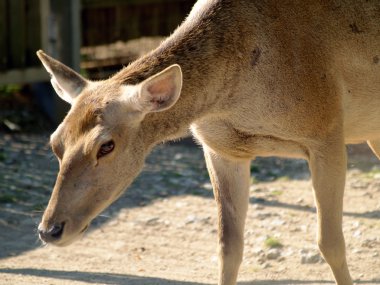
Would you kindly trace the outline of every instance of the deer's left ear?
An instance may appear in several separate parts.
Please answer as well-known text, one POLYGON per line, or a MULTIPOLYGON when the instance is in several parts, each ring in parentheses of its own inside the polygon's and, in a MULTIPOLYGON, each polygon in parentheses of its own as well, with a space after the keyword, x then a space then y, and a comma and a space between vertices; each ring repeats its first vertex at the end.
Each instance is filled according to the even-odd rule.
POLYGON ((157 112, 166 110, 173 106, 177 101, 180 95, 182 87, 182 74, 181 69, 179 65, 175 64, 170 66, 164 70, 157 74, 147 79, 140 83, 137 87, 137 92, 135 95, 134 101, 137 105, 136 107, 141 111, 145 113, 153 112, 157 112))
POLYGON ((62 63, 49 56, 41 50, 37 52, 37 55, 41 61, 47 71, 51 76, 51 83, 57 94, 64 100, 70 104, 72 104, 75 99, 82 91, 89 82, 76 72, 62 63))

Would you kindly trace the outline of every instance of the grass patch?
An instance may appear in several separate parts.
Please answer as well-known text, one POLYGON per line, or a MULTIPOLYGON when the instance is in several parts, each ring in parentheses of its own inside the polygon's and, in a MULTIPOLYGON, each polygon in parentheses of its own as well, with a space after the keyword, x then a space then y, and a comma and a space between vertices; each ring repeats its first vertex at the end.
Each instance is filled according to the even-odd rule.
POLYGON ((250 183, 251 185, 259 183, 259 182, 256 177, 252 176, 250 178, 250 183))
POLYGON ((377 175, 380 175, 380 168, 374 167, 371 171, 364 173, 364 177, 372 179, 379 176, 377 175))
POLYGON ((251 164, 250 169, 252 173, 259 173, 260 172, 260 168, 256 165, 255 164, 251 164))
POLYGON ((17 197, 13 195, 7 194, 0 194, 0 203, 13 203, 18 201, 17 197))
POLYGON ((32 210, 36 212, 42 212, 44 211, 47 204, 48 203, 36 203, 38 204, 34 204, 32 207, 32 210))
POLYGON ((168 175, 175 178, 179 178, 183 177, 183 174, 178 172, 173 172, 168 175))
POLYGON ((265 246, 269 248, 279 248, 283 247, 283 244, 277 239, 273 237, 267 237, 267 238, 264 242, 265 246))
POLYGON ((4 161, 6 158, 5 152, 2 150, 0 150, 0 161, 4 161))
POLYGON ((283 194, 283 191, 281 190, 274 190, 269 193, 274 196, 279 196, 283 194))
POLYGON ((10 97, 14 95, 14 93, 20 91, 21 89, 21 85, 15 84, 6 84, 8 85, 4 85, 0 86, 0 98, 10 97))
POLYGON ((282 182, 286 182, 291 180, 289 176, 282 176, 280 177, 279 178, 278 176, 277 181, 282 182))

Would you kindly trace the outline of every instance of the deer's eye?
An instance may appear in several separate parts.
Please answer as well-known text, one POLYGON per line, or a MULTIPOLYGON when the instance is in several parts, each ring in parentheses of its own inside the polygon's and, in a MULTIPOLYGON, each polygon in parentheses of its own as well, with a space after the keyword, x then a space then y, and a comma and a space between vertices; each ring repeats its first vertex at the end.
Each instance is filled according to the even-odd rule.
POLYGON ((97 158, 100 158, 112 152, 115 146, 114 142, 112 140, 107 142, 103 144, 102 144, 97 154, 97 158))

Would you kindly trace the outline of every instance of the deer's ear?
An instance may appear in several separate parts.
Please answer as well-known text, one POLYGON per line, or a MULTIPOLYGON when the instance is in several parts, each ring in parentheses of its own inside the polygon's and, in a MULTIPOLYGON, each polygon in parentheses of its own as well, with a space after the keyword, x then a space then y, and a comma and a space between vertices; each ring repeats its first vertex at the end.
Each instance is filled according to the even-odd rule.
POLYGON ((180 95, 182 87, 182 74, 181 69, 179 65, 175 64, 170 66, 164 70, 157 74, 145 80, 137 86, 137 91, 135 94, 134 102, 139 110, 145 113, 153 112, 157 112, 166 110, 172 107, 177 101, 180 95))
POLYGON ((46 54, 41 50, 37 51, 37 55, 41 61, 47 71, 51 76, 51 83, 54 88, 56 92, 62 99, 71 104, 74 100, 81 92, 87 84, 89 82, 76 72, 62 63, 54 59, 46 54))

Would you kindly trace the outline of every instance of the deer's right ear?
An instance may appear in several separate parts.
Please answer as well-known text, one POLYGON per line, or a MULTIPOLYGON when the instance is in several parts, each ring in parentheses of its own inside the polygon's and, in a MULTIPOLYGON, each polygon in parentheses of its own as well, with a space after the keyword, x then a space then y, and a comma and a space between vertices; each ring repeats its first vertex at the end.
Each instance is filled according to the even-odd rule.
POLYGON ((164 111, 172 107, 176 103, 180 96, 182 85, 182 77, 181 66, 175 64, 168 67, 162 71, 152 76, 135 86, 132 86, 133 92, 129 93, 129 97, 132 101, 135 108, 145 114, 152 112, 159 112, 164 111))
POLYGON ((41 61, 47 71, 51 76, 51 82, 56 92, 62 99, 71 104, 74 100, 81 92, 88 83, 89 82, 76 72, 62 63, 54 59, 46 54, 41 50, 37 51, 37 55, 41 61))

